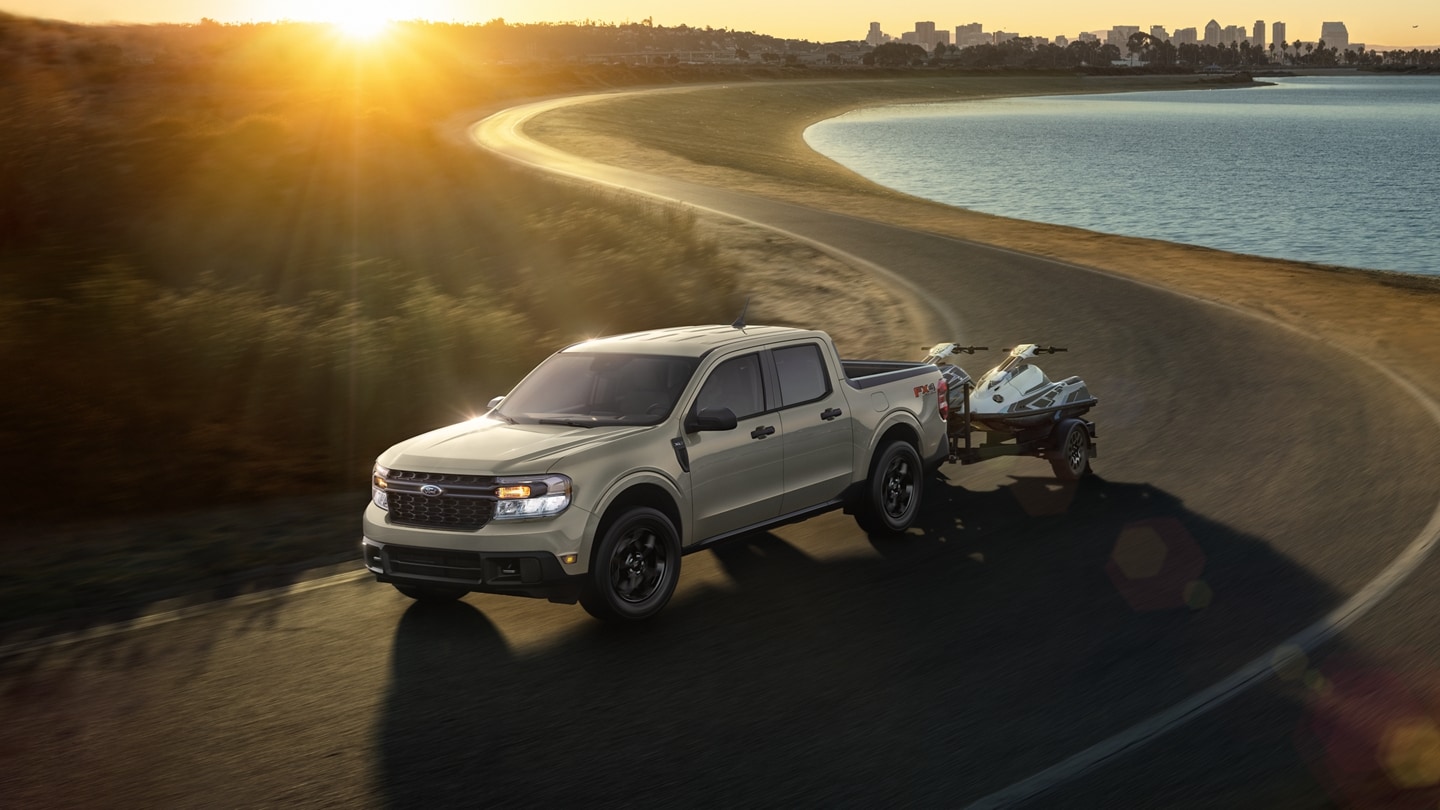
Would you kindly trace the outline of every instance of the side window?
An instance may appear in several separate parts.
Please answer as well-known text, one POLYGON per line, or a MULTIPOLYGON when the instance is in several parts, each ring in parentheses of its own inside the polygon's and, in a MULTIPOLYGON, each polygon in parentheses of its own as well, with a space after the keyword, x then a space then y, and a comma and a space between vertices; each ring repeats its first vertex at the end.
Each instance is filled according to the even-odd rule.
POLYGON ((713 370, 698 394, 696 410, 710 408, 729 408, 739 420, 765 411, 760 358, 759 354, 750 354, 724 361, 713 370))
POLYGON ((781 396, 781 407, 789 407, 820 399, 829 394, 831 390, 826 374, 824 361, 818 346, 813 343, 774 349, 772 353, 777 372, 781 396))

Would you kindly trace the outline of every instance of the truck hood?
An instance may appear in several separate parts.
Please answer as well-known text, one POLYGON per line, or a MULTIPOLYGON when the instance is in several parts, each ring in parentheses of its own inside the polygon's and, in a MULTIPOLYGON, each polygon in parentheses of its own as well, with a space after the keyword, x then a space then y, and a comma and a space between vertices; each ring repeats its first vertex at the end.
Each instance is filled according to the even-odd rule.
POLYGON ((393 446, 379 457, 378 463, 388 468, 424 472, 482 475, 529 475, 547 472, 552 465, 569 455, 653 428, 653 426, 609 426, 582 428, 559 425, 510 424, 485 417, 475 419, 426 433, 393 446))

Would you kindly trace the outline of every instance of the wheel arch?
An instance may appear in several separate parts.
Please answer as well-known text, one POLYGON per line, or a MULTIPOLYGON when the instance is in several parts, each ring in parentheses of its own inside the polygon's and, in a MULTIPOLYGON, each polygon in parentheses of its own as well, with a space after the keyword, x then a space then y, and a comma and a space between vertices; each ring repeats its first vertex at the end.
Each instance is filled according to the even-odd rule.
POLYGON ((629 477, 617 483, 607 495, 595 513, 595 519, 587 538, 592 558, 599 539, 618 516, 632 507, 650 507, 658 510, 672 522, 683 549, 687 528, 680 502, 680 494, 668 480, 659 476, 641 474, 629 477))
POLYGON ((921 443, 921 431, 917 423, 901 414, 896 414, 881 425, 869 447, 865 462, 857 468, 865 472, 866 481, 873 472, 873 467, 881 449, 894 441, 904 441, 912 445, 923 458, 924 453, 921 443))

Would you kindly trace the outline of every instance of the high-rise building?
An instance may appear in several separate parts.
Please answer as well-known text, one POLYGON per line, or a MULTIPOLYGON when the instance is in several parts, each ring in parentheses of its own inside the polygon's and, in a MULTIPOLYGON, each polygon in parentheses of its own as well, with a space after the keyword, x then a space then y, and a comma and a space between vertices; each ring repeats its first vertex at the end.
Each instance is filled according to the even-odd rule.
POLYGON ((1204 44, 1217 46, 1222 44, 1222 31, 1221 27, 1217 21, 1213 19, 1206 24, 1204 31, 1204 44))
POLYGON ((1286 22, 1274 22, 1271 27, 1271 40, 1275 45, 1278 50, 1283 48, 1288 42, 1287 37, 1286 22))
POLYGON ((1139 26, 1114 26, 1109 31, 1107 38, 1107 44, 1111 44, 1120 49, 1123 54, 1126 50, 1129 37, 1135 33, 1139 32, 1139 26))
POLYGON ((1265 24, 1263 20, 1255 20, 1251 42, 1252 45, 1263 49, 1266 43, 1265 36, 1265 24))
POLYGON ((1349 46, 1348 30, 1343 22, 1323 22, 1320 35, 1320 39, 1324 41, 1327 48, 1334 47, 1341 51, 1347 50, 1349 46))
POLYGON ((991 43, 994 38, 984 32, 982 24, 977 22, 973 22, 968 24, 960 25, 955 28, 955 44, 962 48, 991 43))
POLYGON ((916 42, 926 49, 927 51, 932 50, 937 41, 935 36, 936 24, 932 21, 917 21, 915 25, 916 42))
POLYGON ((1192 27, 1176 29, 1171 41, 1176 45, 1189 44, 1198 44, 1199 41, 1197 28, 1192 27))
POLYGON ((865 39, 866 43, 872 46, 877 46, 890 41, 892 38, 881 30, 881 23, 877 22, 871 22, 868 34, 865 39))
POLYGON ((1170 35, 1163 26, 1155 25, 1151 25, 1149 32, 1150 36, 1162 41, 1167 41, 1171 39, 1170 35))

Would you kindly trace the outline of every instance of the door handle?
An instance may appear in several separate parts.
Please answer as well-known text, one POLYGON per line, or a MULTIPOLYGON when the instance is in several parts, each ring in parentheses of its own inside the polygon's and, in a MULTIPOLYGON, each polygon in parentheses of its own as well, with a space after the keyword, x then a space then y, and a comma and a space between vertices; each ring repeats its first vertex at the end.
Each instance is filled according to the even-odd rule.
POLYGON ((842 415, 842 410, 839 408, 831 408, 822 412, 821 415, 822 420, 826 421, 830 421, 842 415))
POLYGON ((756 427, 750 434, 753 439, 762 439, 767 436, 775 434, 775 428, 771 426, 756 427))

